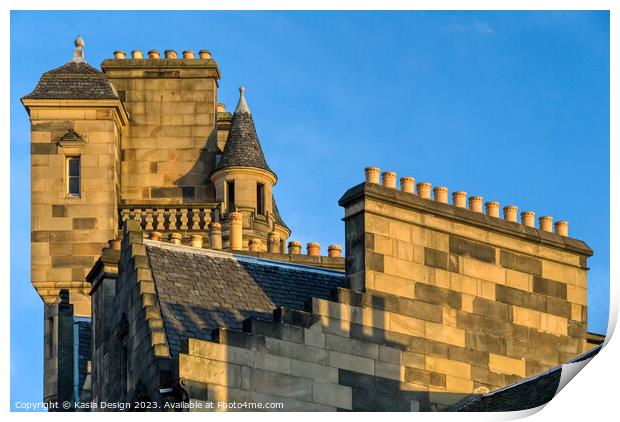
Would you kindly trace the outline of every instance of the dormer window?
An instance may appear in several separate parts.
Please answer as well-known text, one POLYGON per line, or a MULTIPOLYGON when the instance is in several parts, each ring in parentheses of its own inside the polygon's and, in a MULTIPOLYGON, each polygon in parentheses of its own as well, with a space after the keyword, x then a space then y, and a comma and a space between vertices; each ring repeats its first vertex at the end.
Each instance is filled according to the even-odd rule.
POLYGON ((80 197, 80 156, 67 156, 66 159, 66 182, 67 196, 74 197, 80 197))

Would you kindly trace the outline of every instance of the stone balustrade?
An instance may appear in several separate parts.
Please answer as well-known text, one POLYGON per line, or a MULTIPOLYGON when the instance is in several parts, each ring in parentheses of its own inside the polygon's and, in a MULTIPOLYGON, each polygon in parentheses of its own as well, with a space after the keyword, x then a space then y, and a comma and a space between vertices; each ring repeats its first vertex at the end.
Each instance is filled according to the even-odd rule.
POLYGON ((144 207, 127 205, 119 208, 119 220, 120 226, 129 219, 140 221, 142 229, 146 231, 158 231, 162 232, 173 231, 204 232, 208 231, 208 225, 211 221, 211 213, 214 208, 213 205, 193 205, 177 206, 171 207, 170 205, 162 206, 154 206, 144 207))

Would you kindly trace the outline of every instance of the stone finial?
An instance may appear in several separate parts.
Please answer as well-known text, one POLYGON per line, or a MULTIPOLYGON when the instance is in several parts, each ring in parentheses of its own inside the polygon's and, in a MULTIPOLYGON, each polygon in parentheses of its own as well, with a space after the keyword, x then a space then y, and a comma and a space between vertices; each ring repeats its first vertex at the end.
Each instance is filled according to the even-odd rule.
POLYGON ((190 246, 198 248, 202 248, 203 246, 203 236, 195 234, 196 235, 192 235, 190 239, 190 246))
POLYGON ((307 249, 307 255, 310 256, 320 256, 320 244, 315 242, 309 242, 306 247, 307 249))
POLYGON ((177 52, 174 50, 165 50, 164 53, 166 59, 176 59, 177 57, 177 52))
POLYGON ((409 193, 414 193, 415 191, 415 179, 416 178, 407 176, 405 177, 401 177, 400 180, 400 187, 402 192, 409 193))
POLYGON ((453 206, 460 208, 466 208, 467 197, 467 193, 463 191, 457 191, 452 193, 452 198, 453 206))
POLYGON ((245 97, 245 89, 242 85, 239 89, 240 95, 239 101, 237 106, 235 110, 235 113, 247 113, 251 114, 250 110, 245 97))
POLYGON ((275 232, 270 232, 269 231, 267 240, 268 242, 267 249, 268 247, 268 252, 273 253, 280 253, 280 239, 279 235, 275 232))
POLYGON ((301 253, 301 250, 302 246, 301 242, 295 241, 290 241, 288 244, 288 254, 291 255, 297 255, 301 253))
POLYGON ((208 50, 200 50, 199 53, 199 58, 202 59, 211 59, 211 52, 208 50))
POLYGON ((119 239, 113 239, 108 241, 108 247, 111 249, 116 250, 120 250, 121 248, 121 240, 119 239))
POLYGON ((134 50, 130 53, 132 54, 132 59, 136 60, 141 59, 143 59, 143 52, 140 50, 134 50))
POLYGON ((535 212, 533 211, 528 211, 530 210, 521 212, 521 224, 528 227, 535 227, 535 212))
POLYGON ((389 188, 395 189, 396 187, 396 173, 391 171, 384 171, 382 174, 382 183, 384 187, 389 188))
POLYGON ((342 249, 340 245, 336 244, 332 244, 328 246, 328 256, 331 257, 340 257, 341 255, 342 249))
POLYGON ((505 221, 517 223, 517 217, 518 207, 513 205, 508 205, 503 208, 504 215, 504 219, 505 221))
POLYGON ((380 169, 377 167, 367 167, 364 169, 365 175, 365 179, 366 183, 379 184, 380 173, 380 169))
POLYGON ((438 186, 433 189, 434 195, 434 200, 439 203, 448 204, 448 188, 443 186, 438 186))
POLYGON ((258 252, 262 251, 262 241, 261 239, 253 238, 255 239, 250 239, 248 242, 248 247, 250 252, 258 252))
POLYGON ((427 182, 419 182, 421 183, 417 183, 417 193, 420 198, 429 199, 430 199, 431 195, 431 183, 427 182))
POLYGON ((114 50, 114 59, 126 59, 126 55, 125 51, 120 50, 116 50, 115 52, 114 50))
POLYGON ((232 212, 228 214, 230 223, 229 239, 230 245, 231 250, 243 250, 242 237, 242 213, 238 212, 232 212))
POLYGON ((170 233, 169 236, 169 242, 176 245, 180 245, 182 241, 182 235, 179 233, 170 233))
POLYGON ((553 222, 553 217, 549 216, 543 216, 539 218, 539 229, 546 232, 552 232, 553 222))
POLYGON ((499 210, 500 206, 499 202, 494 201, 490 201, 485 203, 486 213, 489 217, 499 218, 499 210))
POLYGON ((160 57, 160 52, 156 50, 150 50, 149 52, 148 50, 148 55, 149 59, 159 59, 160 57))
POLYGON ((222 237, 221 224, 213 221, 209 223, 209 233, 210 245, 211 249, 218 250, 222 250, 222 237))
POLYGON ((482 213, 483 196, 470 196, 469 199, 469 209, 474 212, 481 213, 482 213))
POLYGON ((81 63, 85 62, 84 50, 83 50, 85 43, 84 39, 80 36, 78 36, 74 41, 75 48, 73 56, 71 60, 71 62, 77 63, 81 63))
POLYGON ((554 224, 555 232, 557 234, 566 237, 568 237, 568 230, 569 222, 567 221, 559 221, 554 224))
POLYGON ((162 234, 159 232, 154 231, 149 234, 149 238, 150 240, 159 241, 162 239, 162 234))

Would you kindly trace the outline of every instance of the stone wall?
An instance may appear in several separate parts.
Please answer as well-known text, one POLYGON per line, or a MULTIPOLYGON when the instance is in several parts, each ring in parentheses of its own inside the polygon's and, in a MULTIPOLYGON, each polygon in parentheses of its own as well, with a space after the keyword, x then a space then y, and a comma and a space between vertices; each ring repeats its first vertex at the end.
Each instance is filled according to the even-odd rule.
POLYGON ((121 204, 154 204, 158 205, 214 202, 213 188, 208 177, 215 164, 217 150, 217 81, 220 76, 216 62, 211 59, 109 59, 101 64, 102 69, 119 94, 131 118, 130 125, 123 134, 121 170, 121 204))

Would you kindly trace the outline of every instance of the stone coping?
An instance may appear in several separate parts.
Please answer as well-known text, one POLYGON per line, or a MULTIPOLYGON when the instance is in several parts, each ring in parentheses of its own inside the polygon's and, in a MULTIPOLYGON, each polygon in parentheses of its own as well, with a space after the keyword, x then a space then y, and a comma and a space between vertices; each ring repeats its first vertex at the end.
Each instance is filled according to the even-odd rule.
POLYGON ((508 222, 500 218, 491 217, 485 214, 471 211, 465 208, 459 208, 449 204, 440 203, 430 199, 421 198, 417 195, 371 183, 364 182, 347 190, 337 203, 341 206, 346 207, 365 198, 373 199, 400 207, 431 214, 447 219, 522 239, 528 241, 565 250, 589 257, 593 255, 593 251, 584 241, 568 237, 564 237, 554 233, 543 231, 516 223, 508 222))

